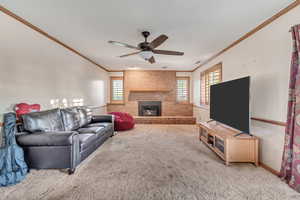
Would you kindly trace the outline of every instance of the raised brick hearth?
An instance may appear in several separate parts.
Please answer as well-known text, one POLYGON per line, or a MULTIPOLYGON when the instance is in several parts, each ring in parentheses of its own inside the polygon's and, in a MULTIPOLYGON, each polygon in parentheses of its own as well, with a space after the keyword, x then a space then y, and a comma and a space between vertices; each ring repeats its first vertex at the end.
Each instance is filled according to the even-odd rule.
POLYGON ((162 116, 152 117, 140 116, 136 116, 134 117, 136 125, 137 124, 196 124, 196 118, 191 116, 162 116))

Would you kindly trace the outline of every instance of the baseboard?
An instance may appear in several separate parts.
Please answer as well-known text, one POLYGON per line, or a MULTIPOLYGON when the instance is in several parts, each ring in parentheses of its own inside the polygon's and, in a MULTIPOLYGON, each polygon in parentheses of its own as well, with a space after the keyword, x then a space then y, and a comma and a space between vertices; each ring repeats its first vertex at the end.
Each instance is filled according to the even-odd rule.
POLYGON ((280 172, 263 163, 261 162, 259 163, 260 167, 261 167, 268 171, 276 176, 280 177, 278 176, 280 176, 280 172))

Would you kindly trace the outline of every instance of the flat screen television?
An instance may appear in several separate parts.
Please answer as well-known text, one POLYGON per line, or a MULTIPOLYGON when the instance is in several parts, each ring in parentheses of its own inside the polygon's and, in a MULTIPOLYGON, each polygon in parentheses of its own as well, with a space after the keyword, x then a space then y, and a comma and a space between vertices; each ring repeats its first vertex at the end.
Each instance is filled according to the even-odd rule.
POLYGON ((249 125, 250 127, 250 115, 249 111, 250 107, 250 76, 242 78, 217 84, 210 86, 210 118, 216 121, 224 124, 241 131, 243 133, 250 134, 249 125))

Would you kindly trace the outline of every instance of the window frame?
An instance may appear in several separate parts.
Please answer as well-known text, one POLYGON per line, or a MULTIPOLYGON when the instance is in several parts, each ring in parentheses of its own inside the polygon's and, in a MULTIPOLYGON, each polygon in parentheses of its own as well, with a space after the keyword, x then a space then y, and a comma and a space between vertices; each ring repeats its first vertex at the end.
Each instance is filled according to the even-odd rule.
POLYGON ((209 75, 211 72, 220 71, 220 76, 219 83, 221 83, 223 79, 222 68, 222 62, 217 64, 202 72, 201 71, 200 78, 200 105, 207 106, 209 106, 210 102, 209 96, 210 90, 210 86, 215 84, 217 83, 211 84, 209 84, 209 75))
POLYGON ((179 76, 181 77, 176 77, 176 102, 180 104, 190 104, 190 77, 186 76, 179 76), (183 101, 179 101, 178 98, 178 83, 177 81, 179 80, 187 80, 187 100, 183 101))
POLYGON ((122 76, 111 76, 110 79, 110 104, 124 104, 124 98, 125 94, 124 87, 124 77, 122 76), (123 89, 122 87, 123 92, 123 96, 122 100, 113 100, 113 81, 115 81, 116 80, 122 80, 123 84, 123 89))

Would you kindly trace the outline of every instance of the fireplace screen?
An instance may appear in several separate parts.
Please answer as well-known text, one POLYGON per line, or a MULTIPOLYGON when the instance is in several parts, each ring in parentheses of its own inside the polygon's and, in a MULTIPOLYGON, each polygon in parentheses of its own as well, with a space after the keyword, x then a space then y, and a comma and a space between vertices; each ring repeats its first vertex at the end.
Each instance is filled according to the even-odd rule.
POLYGON ((159 101, 139 101, 139 116, 161 116, 161 102, 159 101))

